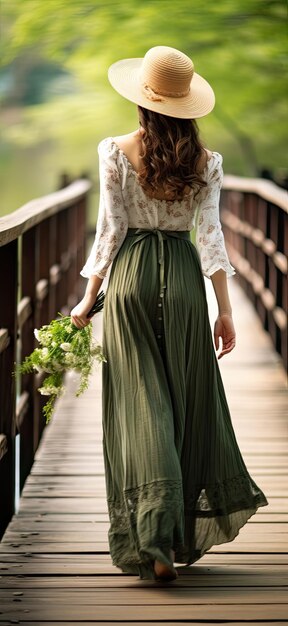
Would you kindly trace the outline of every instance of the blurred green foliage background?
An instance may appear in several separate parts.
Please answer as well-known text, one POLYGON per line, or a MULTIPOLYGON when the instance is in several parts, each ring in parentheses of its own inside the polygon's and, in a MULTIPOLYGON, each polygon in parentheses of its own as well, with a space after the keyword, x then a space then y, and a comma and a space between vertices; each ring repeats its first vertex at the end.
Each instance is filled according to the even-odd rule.
MULTIPOLYGON (((276 0, 141 0, 2 0, 2 19, 0 87, 1 112, 0 117, 2 135, 0 157, 1 215, 6 214, 32 198, 54 190, 57 186, 60 173, 64 170, 75 176, 86 170, 97 181, 97 144, 104 136, 121 134, 135 129, 138 124, 136 107, 114 92, 107 81, 107 69, 112 62, 124 57, 142 57, 149 48, 155 45, 169 45, 180 49, 192 58, 197 72, 205 76, 216 92, 216 106, 211 115, 198 121, 206 146, 223 153, 225 172, 251 176, 258 175, 264 167, 271 169, 279 182, 287 173, 286 149, 287 143, 287 16, 286 1, 276 0)), ((96 202, 93 203, 91 220, 95 219, 96 202)))

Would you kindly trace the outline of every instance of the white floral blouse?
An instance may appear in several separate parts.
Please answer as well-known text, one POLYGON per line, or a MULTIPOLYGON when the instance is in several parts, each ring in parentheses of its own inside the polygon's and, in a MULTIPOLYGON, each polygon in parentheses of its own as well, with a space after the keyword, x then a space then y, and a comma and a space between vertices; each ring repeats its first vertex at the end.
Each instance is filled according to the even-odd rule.
POLYGON ((168 201, 148 197, 137 180, 137 174, 123 152, 114 141, 111 136, 100 142, 98 148, 99 160, 100 200, 96 234, 90 254, 80 274, 87 278, 94 274, 103 279, 123 242, 128 228, 138 228, 180 231, 196 229, 196 246, 200 257, 203 274, 208 277, 221 268, 226 272, 228 277, 236 273, 231 265, 228 258, 219 216, 219 202, 220 190, 223 180, 222 157, 219 153, 213 151, 202 176, 207 182, 207 187, 201 188, 194 201, 192 190, 183 200, 168 201))

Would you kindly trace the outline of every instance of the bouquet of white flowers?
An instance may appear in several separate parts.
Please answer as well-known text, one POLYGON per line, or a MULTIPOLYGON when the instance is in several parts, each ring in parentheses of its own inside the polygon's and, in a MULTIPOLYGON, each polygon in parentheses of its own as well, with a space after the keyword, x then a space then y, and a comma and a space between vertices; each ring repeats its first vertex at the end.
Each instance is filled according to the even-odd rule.
MULTIPOLYGON (((89 382, 89 377, 92 371, 94 361, 106 362, 101 346, 95 342, 92 336, 92 325, 90 324, 80 330, 71 323, 71 317, 59 314, 60 318, 52 320, 50 324, 34 330, 34 334, 40 345, 28 356, 24 360, 16 369, 21 373, 30 373, 34 371, 46 372, 50 375, 45 378, 42 386, 38 390, 42 395, 51 396, 44 407, 43 411, 46 418, 46 424, 50 421, 53 411, 55 399, 64 392, 64 375, 66 370, 71 370, 80 373, 80 382, 76 393, 77 397, 87 389, 89 382)), ((103 308, 104 295, 102 291, 98 296, 94 305, 88 315, 90 317, 103 308)))

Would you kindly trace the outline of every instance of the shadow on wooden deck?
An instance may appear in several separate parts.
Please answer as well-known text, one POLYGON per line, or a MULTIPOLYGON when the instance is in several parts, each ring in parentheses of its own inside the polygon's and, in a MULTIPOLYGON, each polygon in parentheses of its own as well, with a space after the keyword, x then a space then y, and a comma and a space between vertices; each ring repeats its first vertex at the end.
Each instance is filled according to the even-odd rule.
MULTIPOLYGON (((32 470, 23 491, 19 513, 13 518, 1 542, 0 589, 0 624, 75 624, 128 623, 132 624, 225 622, 233 624, 283 622, 288 618, 288 507, 287 484, 288 465, 287 450, 287 399, 283 367, 251 306, 232 278, 230 289, 238 338, 236 351, 219 361, 238 443, 249 471, 270 502, 268 507, 260 508, 233 542, 216 546, 192 567, 179 567, 180 577, 168 586, 124 574, 112 565, 107 544, 108 521, 102 453, 100 368, 96 369, 95 379, 88 392, 76 401, 73 396, 73 379, 69 379, 70 390, 60 402, 53 421, 45 430, 32 470)), ((206 281, 212 321, 216 313, 211 283, 206 281)), ((95 320, 95 335, 101 340, 101 315, 95 320)))

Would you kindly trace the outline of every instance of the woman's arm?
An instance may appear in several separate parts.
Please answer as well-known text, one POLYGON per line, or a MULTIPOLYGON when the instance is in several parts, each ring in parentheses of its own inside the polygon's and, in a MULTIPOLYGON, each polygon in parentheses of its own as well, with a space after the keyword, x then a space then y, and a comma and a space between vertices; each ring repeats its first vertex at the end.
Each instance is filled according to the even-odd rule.
POLYGON ((101 278, 96 275, 91 275, 88 281, 83 299, 72 309, 71 314, 71 320, 74 325, 78 328, 82 328, 86 326, 90 323, 90 319, 86 317, 88 313, 92 307, 95 301, 103 281, 103 278, 101 278))
POLYGON ((117 163, 118 149, 116 145, 109 137, 100 142, 98 147, 99 161, 100 199, 95 239, 89 256, 80 273, 84 277, 89 279, 86 288, 84 297, 71 312, 71 322, 80 329, 90 323, 87 314, 93 305, 108 269, 120 248, 125 238, 128 226, 128 216, 123 202, 121 178, 117 163))
POLYGON ((211 275, 211 279, 216 297, 218 305, 218 309, 219 315, 226 314, 232 315, 232 308, 229 297, 226 271, 220 269, 211 275))
POLYGON ((214 341, 216 350, 219 350, 219 339, 221 336, 222 342, 222 347, 220 352, 218 355, 218 359, 219 359, 226 354, 232 351, 236 343, 236 335, 232 317, 232 309, 229 297, 227 281, 227 275, 225 271, 220 269, 211 275, 211 279, 218 304, 218 315, 214 327, 214 341))
POLYGON ((219 215, 219 204, 220 192, 223 180, 222 156, 215 151, 207 164, 207 186, 202 188, 197 195, 198 201, 198 210, 196 214, 196 246, 199 253, 203 274, 212 280, 213 286, 218 304, 219 313, 214 326, 214 339, 216 350, 219 350, 219 338, 222 337, 222 348, 219 354, 218 359, 232 350, 235 346, 235 331, 232 319, 232 309, 229 298, 227 283, 227 278, 236 273, 229 260, 227 253, 219 215))

